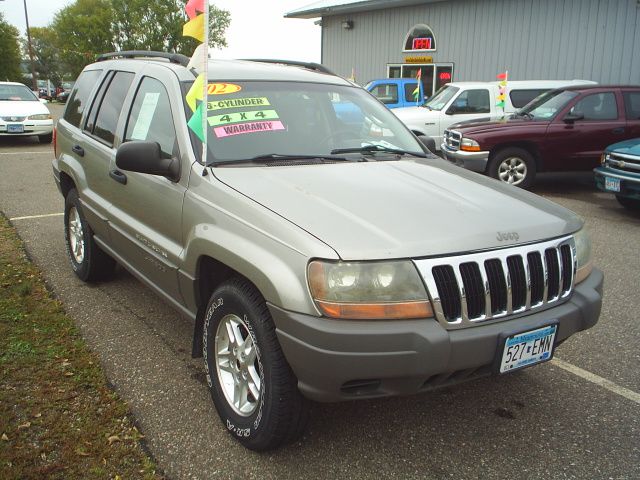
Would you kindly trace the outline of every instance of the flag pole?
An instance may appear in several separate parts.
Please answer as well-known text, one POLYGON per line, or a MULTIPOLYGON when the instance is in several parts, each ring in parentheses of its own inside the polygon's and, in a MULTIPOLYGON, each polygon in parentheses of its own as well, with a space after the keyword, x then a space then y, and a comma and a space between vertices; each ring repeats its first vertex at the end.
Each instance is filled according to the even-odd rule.
POLYGON ((207 164, 207 149, 208 137, 207 128, 208 106, 208 61, 209 39, 209 19, 210 11, 209 0, 204 0, 204 33, 202 71, 204 76, 202 96, 202 130, 203 134, 202 147, 202 160, 205 165, 207 164))

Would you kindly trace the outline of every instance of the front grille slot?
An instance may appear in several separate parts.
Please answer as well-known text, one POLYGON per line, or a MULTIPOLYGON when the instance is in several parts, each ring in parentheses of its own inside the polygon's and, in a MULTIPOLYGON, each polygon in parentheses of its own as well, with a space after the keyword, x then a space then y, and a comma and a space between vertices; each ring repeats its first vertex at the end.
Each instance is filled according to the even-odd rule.
POLYGON ((605 162, 605 166, 612 169, 624 172, 640 173, 640 157, 633 155, 629 155, 613 153, 608 155, 605 162))
POLYGON ((537 244, 452 257, 419 260, 415 262, 427 286, 438 321, 446 328, 461 328, 485 321, 539 308, 567 297, 572 293, 575 273, 575 243, 572 236, 537 244))

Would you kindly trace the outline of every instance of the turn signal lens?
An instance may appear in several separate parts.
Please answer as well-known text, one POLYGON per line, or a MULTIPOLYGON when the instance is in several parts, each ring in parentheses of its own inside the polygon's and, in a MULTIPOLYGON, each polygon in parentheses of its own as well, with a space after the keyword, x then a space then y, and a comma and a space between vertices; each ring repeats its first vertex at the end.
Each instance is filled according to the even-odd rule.
POLYGON ((460 150, 467 151, 480 151, 480 147, 478 143, 474 140, 469 138, 462 138, 460 146, 460 150))
POLYGON ((584 226, 581 230, 574 235, 574 239, 576 248, 576 257, 577 268, 575 280, 576 285, 587 278, 593 269, 592 258, 591 260, 592 250, 591 241, 588 232, 584 226))
POLYGON ((433 312, 425 288, 413 263, 409 261, 367 262, 332 262, 316 260, 310 263, 308 269, 308 280, 310 291, 320 311, 325 315, 332 318, 353 319, 401 319, 433 317, 433 312))

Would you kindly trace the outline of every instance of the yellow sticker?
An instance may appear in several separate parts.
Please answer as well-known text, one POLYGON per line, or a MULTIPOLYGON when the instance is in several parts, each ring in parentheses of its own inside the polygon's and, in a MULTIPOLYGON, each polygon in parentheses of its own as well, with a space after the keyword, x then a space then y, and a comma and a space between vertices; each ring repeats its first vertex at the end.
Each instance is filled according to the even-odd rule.
POLYGON ((234 93, 239 91, 243 88, 241 86, 236 84, 222 83, 209 83, 208 86, 208 95, 218 95, 234 93))

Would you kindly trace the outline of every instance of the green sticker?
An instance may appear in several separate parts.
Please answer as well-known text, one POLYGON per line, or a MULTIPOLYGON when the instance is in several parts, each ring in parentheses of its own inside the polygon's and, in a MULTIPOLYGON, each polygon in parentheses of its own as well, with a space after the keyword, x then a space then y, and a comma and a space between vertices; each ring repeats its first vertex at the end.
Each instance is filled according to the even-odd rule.
POLYGON ((254 97, 252 98, 241 98, 210 101, 208 103, 208 111, 248 107, 254 107, 271 106, 267 97, 254 97))
POLYGON ((237 112, 222 115, 208 116, 208 122, 210 126, 216 126, 236 123, 248 121, 257 121, 278 119, 279 117, 275 110, 263 110, 259 111, 237 112))

